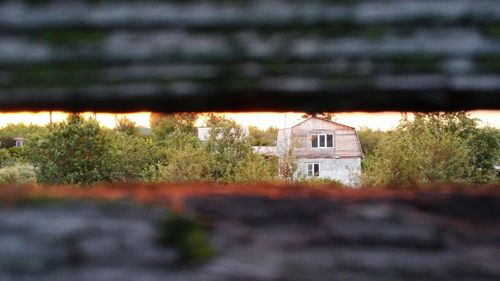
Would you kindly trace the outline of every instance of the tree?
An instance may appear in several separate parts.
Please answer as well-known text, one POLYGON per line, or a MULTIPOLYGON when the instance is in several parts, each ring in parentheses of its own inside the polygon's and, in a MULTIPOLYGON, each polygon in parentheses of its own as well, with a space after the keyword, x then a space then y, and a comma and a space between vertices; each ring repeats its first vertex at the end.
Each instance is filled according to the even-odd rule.
POLYGON ((174 182, 197 182, 209 180, 209 156, 208 152, 197 137, 190 133, 184 132, 178 130, 171 133, 162 145, 162 150, 161 154, 165 160, 164 164, 156 166, 155 171, 156 176, 152 179, 155 181, 174 182))
POLYGON ((284 155, 281 156, 278 163, 279 165, 279 173, 282 178, 288 183, 292 183, 294 180, 295 173, 297 170, 297 159, 293 152, 294 150, 294 146, 292 143, 292 146, 285 151, 284 155))
POLYGON ((21 137, 25 138, 29 140, 33 136, 44 132, 48 130, 48 128, 40 126, 35 125, 15 124, 8 124, 8 125, 0 129, 0 148, 7 148, 15 146, 15 142, 14 137, 21 137))
POLYGON ((209 139, 205 145, 209 155, 209 177, 212 181, 225 183, 238 182, 263 181, 267 181, 276 176, 276 163, 260 155, 253 154, 250 138, 244 132, 233 120, 223 119, 217 119, 217 127, 212 127, 210 134, 209 139))
POLYGON ((373 156, 375 148, 376 148, 383 137, 389 133, 379 130, 373 130, 367 127, 363 127, 358 130, 358 135, 363 152, 364 156, 361 163, 363 169, 366 165, 366 159, 370 159, 373 156))
POLYGON ((12 158, 8 150, 6 149, 0 149, 0 168, 2 168, 6 166, 9 166, 12 162, 12 158))
POLYGON ((358 130, 358 134, 361 146, 363 150, 365 157, 373 154, 374 150, 377 146, 380 141, 387 132, 384 132, 380 130, 374 130, 367 127, 363 127, 358 130))
POLYGON ((266 156, 254 153, 249 153, 244 160, 242 164, 236 169, 234 179, 235 182, 244 183, 269 182, 275 180, 278 173, 278 163, 276 157, 266 157, 266 156))
POLYGON ((203 114, 202 117, 204 120, 204 126, 207 127, 217 127, 222 125, 226 125, 228 120, 224 115, 217 115, 213 113, 205 113, 207 114, 203 114))
POLYGON ((316 112, 312 113, 306 113, 302 115, 302 118, 306 119, 311 117, 315 117, 326 120, 333 121, 335 120, 335 114, 330 112, 316 112))
POLYGON ((225 119, 217 125, 220 127, 212 127, 209 138, 206 144, 207 149, 210 154, 209 163, 210 171, 209 169, 210 177, 217 182, 234 182, 234 177, 237 171, 244 163, 247 155, 252 153, 251 145, 248 139, 245 135, 241 127, 237 125, 234 121, 225 119))
POLYGON ((276 145, 276 141, 278 132, 278 128, 274 127, 270 127, 265 130, 261 130, 255 126, 249 126, 249 134, 251 138, 251 145, 254 146, 271 146, 276 145))
POLYGON ((500 163, 500 130, 492 127, 477 128, 468 138, 467 143, 471 150, 471 156, 470 163, 473 168, 469 176, 470 181, 474 183, 483 183, 498 182, 499 180, 498 174, 493 165, 500 163))
POLYGON ((111 177, 110 161, 112 158, 110 154, 111 140, 95 119, 85 119, 81 116, 77 114, 70 114, 66 121, 56 124, 51 131, 33 138, 26 146, 26 156, 36 168, 38 181, 42 183, 59 184, 92 184, 109 181, 111 177))
POLYGON ((397 128, 383 136, 374 149, 372 155, 368 155, 365 161, 365 167, 364 180, 365 184, 379 184, 403 186, 415 184, 430 184, 454 182, 469 182, 470 174, 475 172, 471 163, 472 151, 468 143, 469 137, 473 135, 477 123, 463 112, 458 113, 441 113, 415 114, 412 121, 405 114, 397 128))
POLYGON ((108 158, 109 182, 127 182, 150 181, 155 177, 154 171, 149 169, 152 166, 165 164, 166 158, 161 153, 161 148, 155 144, 151 138, 144 138, 135 136, 125 132, 121 132, 114 130, 106 130, 109 139, 108 158))
POLYGON ((136 123, 129 119, 123 116, 124 117, 116 118, 115 120, 116 126, 115 124, 115 129, 118 131, 130 136, 137 136, 138 132, 138 129, 136 123))
POLYGON ((156 113, 152 113, 150 118, 150 122, 153 133, 158 140, 163 140, 171 133, 177 130, 185 132, 189 132, 195 134, 196 130, 195 124, 198 118, 198 113, 187 112, 185 113, 168 114, 156 113))
POLYGON ((115 130, 107 129, 100 126, 95 119, 84 119, 81 115, 71 114, 65 122, 55 124, 51 130, 39 135, 28 142, 24 154, 29 161, 36 167, 38 181, 42 183, 57 184, 93 184, 107 182, 134 182, 151 179, 153 175, 149 167, 163 164, 165 159, 160 152, 160 148, 149 138, 141 138, 133 134, 134 130, 133 122, 122 119, 124 125, 115 130))

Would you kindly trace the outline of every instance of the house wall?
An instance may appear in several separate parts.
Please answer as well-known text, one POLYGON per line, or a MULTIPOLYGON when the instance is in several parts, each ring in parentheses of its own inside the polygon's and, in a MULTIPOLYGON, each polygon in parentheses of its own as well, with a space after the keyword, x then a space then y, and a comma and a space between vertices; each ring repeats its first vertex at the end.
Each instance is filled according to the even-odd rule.
POLYGON ((311 136, 314 134, 335 134, 335 130, 342 129, 346 127, 339 124, 322 120, 315 118, 311 118, 301 123, 292 128, 292 132, 294 143, 294 156, 301 158, 303 157, 308 158, 333 158, 335 154, 335 146, 330 148, 312 148, 311 141, 311 136))
POLYGON ((296 178, 307 177, 307 163, 320 163, 320 172, 319 177, 337 180, 347 185, 354 186, 358 186, 361 174, 361 158, 342 158, 338 159, 324 158, 312 158, 308 159, 304 158, 298 158, 297 161, 297 170, 294 176, 296 178))
MULTIPOLYGON (((296 157, 303 158, 333 158, 338 157, 345 158, 362 157, 362 152, 358 138, 355 129, 338 123, 327 121, 316 118, 311 118, 291 128, 291 138, 293 143, 294 153, 296 157), (319 148, 317 147, 313 148, 311 144, 311 138, 313 134, 332 134, 334 143, 332 148, 319 148)), ((280 140, 280 136, 278 136, 278 143, 280 140)))
POLYGON ((280 129, 278 132, 276 147, 276 152, 277 156, 282 157, 284 157, 288 153, 290 148, 293 147, 292 143, 291 132, 291 128, 288 128, 284 129, 280 129))
POLYGON ((294 151, 296 157, 317 158, 333 158, 335 154, 335 136, 334 139, 334 147, 317 148, 319 147, 313 148, 311 142, 311 138, 313 134, 330 134, 335 135, 335 129, 305 129, 293 128, 293 138, 296 143, 294 151))
POLYGON ((323 120, 316 118, 311 118, 291 128, 283 129, 278 132, 277 149, 277 156, 281 157, 285 157, 288 149, 292 148, 292 154, 297 164, 297 169, 294 175, 294 178, 307 177, 307 163, 320 163, 320 178, 327 178, 340 181, 345 184, 352 186, 358 185, 361 173, 361 159, 363 155, 357 134, 354 128, 337 123, 323 120), (333 147, 312 147, 311 138, 313 134, 333 134, 333 147))

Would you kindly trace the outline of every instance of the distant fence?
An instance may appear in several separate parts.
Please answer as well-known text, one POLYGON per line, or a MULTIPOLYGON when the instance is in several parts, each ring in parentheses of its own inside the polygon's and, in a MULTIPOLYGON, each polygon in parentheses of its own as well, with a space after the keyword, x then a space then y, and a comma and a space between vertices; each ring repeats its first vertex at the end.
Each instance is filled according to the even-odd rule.
POLYGON ((500 109, 500 1, 492 0, 455 1, 451 0, 306 0, 243 0, 233 1, 201 0, 179 1, 75 1, 0 1, 0 110, 42 109, 126 111, 142 110, 171 111, 282 110, 319 111, 356 110, 423 110, 500 109))

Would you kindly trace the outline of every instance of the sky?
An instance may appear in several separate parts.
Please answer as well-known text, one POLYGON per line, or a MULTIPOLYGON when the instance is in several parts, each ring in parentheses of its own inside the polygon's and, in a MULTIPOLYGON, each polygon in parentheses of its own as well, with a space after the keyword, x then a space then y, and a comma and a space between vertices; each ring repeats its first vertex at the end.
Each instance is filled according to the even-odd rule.
MULTIPOLYGON (((364 127, 368 127, 373 129, 388 130, 392 129, 397 126, 401 117, 401 112, 383 112, 377 113, 355 112, 351 112, 349 113, 336 113, 334 121, 340 123, 356 128, 364 127)), ((301 117, 304 113, 228 113, 226 116, 235 120, 239 123, 245 126, 253 125, 263 129, 272 126, 280 128, 284 128, 292 126, 303 120, 301 117)), ((471 116, 481 120, 480 125, 484 126, 487 125, 500 128, 500 111, 470 111, 471 116)))
MULTIPOLYGON (((252 113, 223 113, 227 117, 233 119, 238 123, 244 126, 248 126, 252 125, 264 129, 270 126, 281 128, 289 127, 294 125, 301 121, 301 117, 303 113, 292 112, 286 113, 275 113, 271 112, 263 113, 250 112, 252 113)), ((357 128, 365 126, 374 129, 388 130, 394 128, 398 123, 401 117, 400 113, 394 112, 366 113, 362 112, 353 112, 349 113, 337 113, 335 121, 343 124, 357 128)), ((50 120, 48 112, 40 112, 34 113, 30 112, 4 113, 0 113, 0 128, 10 123, 19 123, 43 125, 47 124, 50 120)), ((125 116, 140 126, 149 127, 150 112, 138 112, 136 113, 122 114, 100 113, 96 114, 97 120, 103 125, 109 127, 115 127, 115 117, 125 116)), ((488 125, 500 128, 500 111, 472 111, 471 116, 481 120, 481 125, 488 125)), ((68 113, 60 112, 53 112, 53 122, 63 121, 66 117, 68 113)), ((85 113, 85 115, 90 117, 94 113, 85 113)))

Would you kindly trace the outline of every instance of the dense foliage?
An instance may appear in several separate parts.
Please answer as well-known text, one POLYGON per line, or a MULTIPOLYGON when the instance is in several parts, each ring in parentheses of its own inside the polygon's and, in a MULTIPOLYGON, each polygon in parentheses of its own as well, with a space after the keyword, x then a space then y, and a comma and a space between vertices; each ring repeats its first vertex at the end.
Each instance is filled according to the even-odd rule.
POLYGON ((249 126, 249 134, 251 138, 251 144, 254 146, 275 146, 276 144, 277 137, 278 133, 278 128, 274 127, 270 127, 265 130, 262 130, 254 126, 249 126))
POLYGON ((100 126, 96 120, 90 119, 86 120, 79 115, 71 114, 66 121, 55 125, 50 131, 33 138, 25 147, 26 155, 27 160, 32 163, 37 167, 37 177, 40 182, 54 184, 91 184, 109 181, 112 179, 112 144, 108 134, 100 126))
POLYGON ((383 133, 366 130, 360 133, 361 142, 365 145, 364 176, 364 183, 368 185, 383 185, 406 186, 414 184, 457 183, 472 183, 477 184, 492 183, 498 180, 498 175, 494 168, 495 163, 500 162, 500 133, 498 129, 488 127, 480 128, 477 120, 470 118, 464 111, 454 113, 441 113, 415 114, 412 119, 405 115, 396 129, 387 133, 383 133))
POLYGON ((0 168, 0 184, 27 184, 36 183, 36 174, 33 165, 18 163, 20 164, 16 164, 2 168, 0 168))
POLYGON ((125 118, 117 119, 115 129, 103 128, 94 118, 86 119, 77 114, 70 115, 66 121, 47 127, 12 125, 0 130, 0 135, 10 138, 17 136, 27 136, 26 144, 21 148, 11 147, 0 150, 0 179, 4 183, 24 183, 37 181, 44 184, 81 184, 88 185, 113 182, 163 181, 168 182, 197 182, 204 181, 225 183, 273 180, 278 175, 275 160, 265 158, 252 152, 251 143, 253 139, 242 133, 243 131, 237 124, 220 116, 208 116, 208 122, 214 126, 209 140, 205 142, 198 140, 195 128, 195 114, 185 114, 169 115, 157 114, 152 117, 153 136, 142 136, 133 122, 125 118))
POLYGON ((208 169, 208 165, 209 154, 201 142, 194 134, 178 130, 174 130, 163 140, 159 144, 159 150, 163 160, 158 162, 159 164, 152 166, 150 171, 151 181, 178 182, 184 182, 205 181, 209 180, 208 169))
MULTIPOLYGON (((252 145, 275 145, 277 128, 262 130, 252 127, 245 131, 233 121, 219 115, 209 114, 204 116, 206 126, 211 128, 208 140, 202 141, 198 138, 195 125, 198 117, 193 113, 171 115, 157 114, 152 117, 152 135, 142 135, 134 122, 124 118, 117 119, 115 129, 103 128, 94 118, 86 119, 77 114, 70 115, 66 121, 43 127, 31 125, 10 125, 0 129, 0 139, 10 140, 20 136, 26 138, 26 144, 20 148, 8 143, 0 149, 0 183, 82 184, 87 185, 115 182, 207 182, 232 183, 282 180, 306 185, 327 183, 319 180, 309 183, 309 179, 294 179, 293 174, 297 167, 292 151, 280 160, 252 152, 252 145), (278 169, 282 175, 278 178, 278 169)), ((391 185, 401 187, 417 184, 455 183, 486 184, 499 182, 499 172, 493 168, 500 163, 500 129, 478 126, 478 121, 461 112, 447 113, 414 114, 411 118, 405 114, 398 127, 391 131, 385 132, 362 128, 359 135, 365 157, 362 162, 363 170, 362 180, 365 185, 391 185)))

